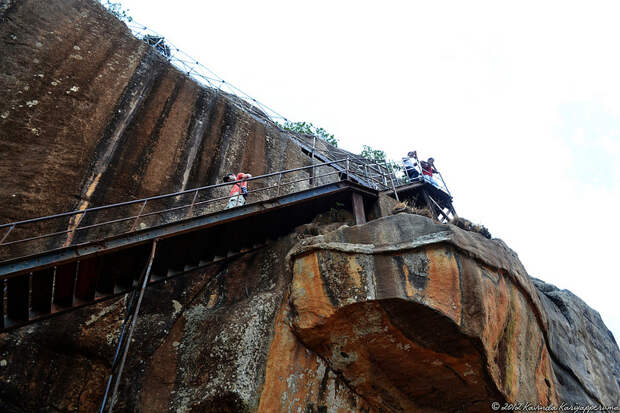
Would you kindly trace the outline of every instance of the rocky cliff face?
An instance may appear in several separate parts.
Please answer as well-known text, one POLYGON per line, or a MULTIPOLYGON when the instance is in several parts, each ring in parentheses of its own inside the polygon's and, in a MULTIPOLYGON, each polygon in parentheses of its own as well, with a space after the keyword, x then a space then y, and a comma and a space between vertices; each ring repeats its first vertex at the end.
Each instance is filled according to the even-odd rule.
POLYGON ((260 112, 236 98, 202 87, 167 63, 154 49, 132 36, 126 27, 94 1, 76 0, 55 0, 49 1, 21 0, 8 2, 0 12, 0 38, 3 46, 0 66, 0 174, 3 178, 0 194, 4 202, 0 210, 0 221, 5 222, 187 189, 221 182, 221 176, 232 171, 250 171, 255 175, 307 165, 312 161, 260 112))
POLYGON ((561 399, 574 401, 586 405, 600 404, 610 406, 620 404, 619 384, 620 380, 620 352, 613 336, 603 323, 599 314, 568 290, 561 290, 538 279, 532 279, 536 288, 548 320, 548 332, 549 346, 555 356, 553 360, 553 368, 558 384, 558 392, 561 399))
POLYGON ((351 386, 378 410, 386 406, 392 411, 483 411, 492 401, 513 400, 535 401, 545 405, 557 402, 549 355, 544 339, 545 321, 536 295, 521 265, 504 245, 448 226, 434 225, 429 219, 407 214, 376 220, 362 227, 349 228, 304 242, 293 252, 294 262, 292 305, 296 312, 293 325, 302 341, 340 370, 351 386))
MULTIPOLYGON (((408 213, 388 216, 390 199, 382 199, 372 222, 354 227, 349 212, 335 209, 258 250, 147 289, 120 389, 116 412, 490 412, 490 402, 620 404, 620 351, 598 315, 574 295, 530 278, 515 254, 504 243, 408 213)), ((169 65, 94 2, 72 0, 0 1, 0 174, 2 178, 0 218, 3 222, 214 183, 227 170, 246 170, 256 174, 306 165, 312 161, 262 114, 234 98, 201 87, 169 65)), ((0 412, 97 412, 125 311, 124 296, 0 335, 0 412)))
MULTIPOLYGON (((259 251, 147 290, 119 397, 118 411, 267 412, 289 411, 390 412, 487 412, 491 403, 527 401, 546 405, 564 402, 611 405, 618 404, 618 347, 594 313, 575 297, 536 280, 536 289, 515 256, 501 241, 492 240, 416 215, 401 213, 354 227, 347 212, 322 217, 259 251), (563 296, 558 307, 585 310, 585 317, 566 309, 576 323, 561 320, 545 300, 554 293, 563 296)), ((124 299, 117 299, 0 335, 0 402, 8 412, 37 411, 42 405, 49 411, 95 411, 100 400, 124 313, 124 299)))

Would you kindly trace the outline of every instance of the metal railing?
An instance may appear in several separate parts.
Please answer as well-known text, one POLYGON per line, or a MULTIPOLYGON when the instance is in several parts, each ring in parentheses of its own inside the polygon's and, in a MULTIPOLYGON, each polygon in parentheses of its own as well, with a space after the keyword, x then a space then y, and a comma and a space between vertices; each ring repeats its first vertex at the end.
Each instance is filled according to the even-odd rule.
MULTIPOLYGON (((54 249, 91 242, 156 226, 223 210, 231 195, 228 190, 239 181, 217 184, 151 197, 14 222, 0 225, 0 261, 26 255, 32 255, 54 249)), ((247 179, 249 203, 260 202, 314 187, 344 180, 354 181, 366 187, 381 191, 395 189, 397 185, 394 176, 385 164, 373 163, 366 163, 354 158, 344 158, 338 160, 313 164, 307 166, 265 174, 247 179)))
POLYGON ((403 175, 397 178, 398 182, 396 186, 400 186, 405 185, 416 182, 426 182, 432 185, 441 190, 447 194, 451 196, 451 194, 443 178, 442 174, 438 171, 433 173, 432 176, 426 175, 424 174, 419 161, 418 160, 412 168, 417 172, 417 177, 413 178, 410 178, 407 173, 405 168, 403 168, 403 175))

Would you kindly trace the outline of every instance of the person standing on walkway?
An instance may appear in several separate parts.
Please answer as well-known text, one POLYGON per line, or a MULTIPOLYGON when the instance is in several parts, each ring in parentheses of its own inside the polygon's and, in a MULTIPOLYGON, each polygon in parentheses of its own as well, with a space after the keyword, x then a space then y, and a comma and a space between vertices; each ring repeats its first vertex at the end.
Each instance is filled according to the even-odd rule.
POLYGON ((409 182, 418 179, 419 173, 416 168, 417 164, 417 156, 416 151, 412 151, 407 154, 408 156, 402 158, 402 162, 405 172, 407 178, 409 182))
POLYGON ((434 160, 431 156, 427 161, 420 161, 420 163, 422 170, 423 178, 428 182, 434 185, 435 186, 439 187, 438 183, 432 178, 433 174, 438 172, 435 167, 434 164, 434 160))
POLYGON ((245 181, 253 176, 251 174, 241 173, 237 173, 236 175, 231 173, 227 175, 223 178, 224 182, 235 182, 230 191, 230 198, 227 205, 225 209, 228 209, 244 205, 246 201, 246 197, 248 192, 247 187, 247 181, 245 181))

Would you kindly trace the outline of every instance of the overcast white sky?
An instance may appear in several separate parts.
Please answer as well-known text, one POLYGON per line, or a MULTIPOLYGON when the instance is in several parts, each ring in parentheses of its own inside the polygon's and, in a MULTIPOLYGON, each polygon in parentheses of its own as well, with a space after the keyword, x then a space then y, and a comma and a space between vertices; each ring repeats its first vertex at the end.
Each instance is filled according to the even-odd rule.
POLYGON ((620 76, 620 4, 616 1, 523 1, 510 3, 497 1, 381 1, 232 1, 210 2, 199 1, 123 0, 123 5, 136 20, 153 29, 231 83, 293 121, 309 121, 334 133, 343 148, 359 154, 363 143, 384 151, 395 160, 415 148, 422 157, 433 156, 453 195, 458 214, 488 227, 494 237, 503 238, 519 255, 530 275, 570 290, 598 311, 616 338, 620 337, 618 242, 616 237, 620 232, 620 76))

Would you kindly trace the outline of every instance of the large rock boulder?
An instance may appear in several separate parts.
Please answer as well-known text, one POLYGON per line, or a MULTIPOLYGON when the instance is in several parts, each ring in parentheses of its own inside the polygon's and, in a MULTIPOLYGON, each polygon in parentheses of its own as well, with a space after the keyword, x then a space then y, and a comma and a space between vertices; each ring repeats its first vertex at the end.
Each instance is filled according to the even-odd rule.
POLYGON ((3 181, 0 187, 0 222, 9 222, 93 206, 97 206, 218 183, 224 174, 243 171, 258 175, 312 164, 312 160, 283 132, 261 112, 238 98, 200 84, 174 67, 154 49, 132 35, 129 29, 94 0, 17 0, 0 3, 0 172, 3 181))
MULTIPOLYGON (((554 376, 555 366, 563 355, 554 348, 559 338, 549 336, 547 317, 536 290, 515 254, 499 240, 489 240, 477 234, 461 230, 453 226, 437 224, 424 217, 408 214, 400 214, 302 241, 292 252, 293 280, 291 298, 294 330, 305 345, 322 356, 334 370, 341 372, 348 384, 377 410, 402 411, 485 411, 493 401, 512 402, 527 401, 543 405, 558 404, 566 394, 557 390, 561 382, 554 376)), ((608 398, 618 397, 613 378, 605 380, 608 398)), ((586 346, 581 352, 585 358, 590 351, 586 346)), ((597 377, 611 370, 597 372, 597 377)))
MULTIPOLYGON (((299 342, 289 326, 288 288, 291 280, 285 256, 297 238, 292 235, 232 261, 217 263, 205 270, 149 287, 146 291, 121 382, 114 412, 257 412, 298 411, 319 412, 334 406, 343 411, 368 411, 367 405, 326 362, 299 342)), ((93 412, 99 409, 125 312, 125 298, 120 298, 52 318, 46 321, 0 335, 0 411, 14 413, 39 412, 93 412)))
MULTIPOLYGON (((147 289, 114 411, 133 412, 473 412, 488 411, 491 401, 528 401, 545 405, 559 402, 618 404, 619 355, 617 345, 595 312, 573 295, 530 279, 517 257, 504 243, 407 213, 378 219, 389 209, 384 197, 369 217, 377 220, 353 228, 350 216, 340 210, 260 249, 147 289)), ((243 170, 256 174, 309 165, 313 160, 259 111, 234 97, 201 86, 177 70, 93 0, 0 0, 0 193, 2 222, 174 191, 214 183, 225 172, 243 170)), ((125 296, 65 314, 0 335, 0 411, 12 412, 97 412, 125 313, 125 296)), ((296 189, 308 184, 307 176, 301 176, 296 189)), ((57 224, 62 230, 72 223, 57 224)))
POLYGON ((558 394, 562 400, 583 405, 620 406, 620 352, 613 336, 604 324, 599 314, 568 290, 560 290, 556 287, 537 279, 532 279, 547 315, 549 334, 549 345, 555 355, 552 365, 557 381, 558 394))

